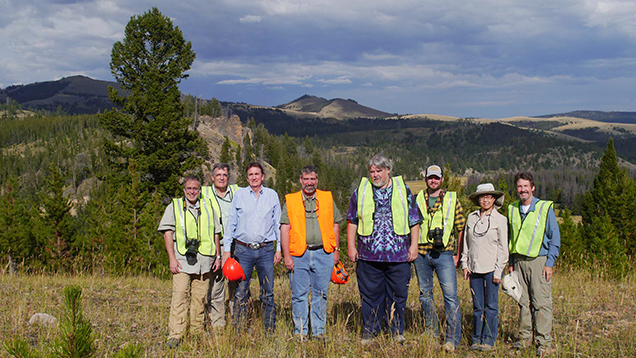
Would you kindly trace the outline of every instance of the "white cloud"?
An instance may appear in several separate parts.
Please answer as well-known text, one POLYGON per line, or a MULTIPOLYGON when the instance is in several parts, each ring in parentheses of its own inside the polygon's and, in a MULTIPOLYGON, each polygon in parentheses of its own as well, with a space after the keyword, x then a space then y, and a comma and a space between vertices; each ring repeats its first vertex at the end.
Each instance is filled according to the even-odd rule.
POLYGON ((262 17, 261 16, 253 15, 247 15, 243 17, 238 20, 242 23, 259 23, 262 21, 262 17))

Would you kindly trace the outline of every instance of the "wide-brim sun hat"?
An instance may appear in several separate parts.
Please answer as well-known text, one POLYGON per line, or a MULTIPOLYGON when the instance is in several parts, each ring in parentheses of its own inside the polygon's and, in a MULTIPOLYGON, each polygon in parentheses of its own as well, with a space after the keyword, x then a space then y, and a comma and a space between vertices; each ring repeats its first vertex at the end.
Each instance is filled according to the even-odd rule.
POLYGON ((502 191, 496 190, 492 183, 486 183, 478 185, 475 192, 469 195, 469 199, 477 206, 479 206, 479 196, 484 195, 492 195, 496 198, 494 205, 498 208, 502 208, 504 201, 504 194, 502 191))

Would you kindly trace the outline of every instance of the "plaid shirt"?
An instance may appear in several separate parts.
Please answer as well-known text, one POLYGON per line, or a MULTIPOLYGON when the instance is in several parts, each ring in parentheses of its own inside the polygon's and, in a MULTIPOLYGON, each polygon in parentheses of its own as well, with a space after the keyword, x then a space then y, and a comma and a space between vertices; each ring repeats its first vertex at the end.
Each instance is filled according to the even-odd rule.
MULTIPOLYGON (((450 236, 448 244, 444 250, 445 251, 456 251, 455 244, 456 246, 456 240, 455 235, 463 231, 466 223, 466 221, 460 201, 457 199, 456 203, 454 223, 454 231, 450 236)), ((428 209, 429 196, 427 191, 425 189, 424 192, 426 207, 420 209, 423 215, 427 215, 426 211, 431 218, 440 207, 441 207, 446 190, 442 190, 439 197, 432 208, 428 209)), ((434 249, 432 243, 426 243, 424 244, 419 244, 418 251, 420 254, 425 255, 434 249)), ((428 233, 424 233, 424 235, 428 235, 428 233)))

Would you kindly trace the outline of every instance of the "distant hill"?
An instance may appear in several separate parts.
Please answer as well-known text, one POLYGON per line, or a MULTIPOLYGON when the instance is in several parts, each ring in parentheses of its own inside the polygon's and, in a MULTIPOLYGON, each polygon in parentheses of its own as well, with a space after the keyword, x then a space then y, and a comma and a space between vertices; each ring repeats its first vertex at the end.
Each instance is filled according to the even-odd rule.
POLYGON ((79 75, 63 78, 56 81, 39 82, 25 85, 10 86, 4 89, 0 89, 0 100, 3 104, 9 98, 18 102, 23 108, 33 110, 43 110, 54 112, 59 108, 64 112, 70 114, 94 114, 114 107, 108 98, 107 87, 111 86, 118 90, 122 90, 117 82, 102 81, 79 75))
POLYGON ((617 123, 636 124, 636 112, 624 112, 612 111, 608 112, 604 111, 573 111, 571 112, 538 116, 533 118, 542 118, 565 117, 571 117, 587 119, 608 123, 617 123))
POLYGON ((385 118, 395 115, 381 111, 358 104, 355 100, 349 99, 342 99, 338 98, 329 100, 315 96, 309 95, 303 95, 303 96, 291 102, 274 107, 276 108, 296 112, 310 113, 323 118, 345 119, 360 118, 385 118))

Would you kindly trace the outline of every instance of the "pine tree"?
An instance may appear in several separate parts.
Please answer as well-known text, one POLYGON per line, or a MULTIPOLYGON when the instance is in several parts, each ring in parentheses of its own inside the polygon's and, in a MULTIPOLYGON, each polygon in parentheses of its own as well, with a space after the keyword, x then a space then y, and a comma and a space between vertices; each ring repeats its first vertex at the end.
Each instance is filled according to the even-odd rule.
POLYGON ((184 108, 180 101, 179 83, 188 76, 185 72, 189 70, 195 57, 191 43, 184 40, 181 30, 174 26, 169 18, 161 14, 156 7, 140 16, 134 15, 126 26, 124 39, 113 44, 110 67, 112 73, 126 94, 120 95, 117 90, 109 87, 109 97, 114 104, 122 108, 106 112, 100 116, 100 123, 114 136, 104 144, 111 161, 111 165, 120 175, 125 171, 131 158, 136 160, 142 173, 142 184, 145 189, 158 188, 160 192, 172 196, 180 190, 178 180, 185 171, 199 168, 202 162, 201 158, 207 151, 205 144, 195 131, 189 130, 193 119, 184 117, 184 108))
POLYGON ((229 138, 225 135, 223 144, 222 144, 219 162, 226 163, 230 163, 232 159, 231 156, 230 152, 231 148, 231 144, 229 138))
POLYGON ((71 203, 68 197, 64 195, 64 183, 62 175, 56 166, 50 165, 50 175, 45 180, 44 191, 40 193, 40 205, 43 211, 41 216, 48 229, 49 246, 54 250, 53 255, 57 260, 62 261, 69 256, 69 245, 73 235, 74 227, 73 218, 70 213, 72 208, 71 203))
POLYGON ((610 139, 605 152, 602 158, 598 174, 594 180, 593 188, 584 195, 583 210, 582 209, 583 227, 582 234, 588 250, 598 256, 604 255, 620 261, 626 258, 625 254, 634 255, 636 222, 633 217, 636 210, 636 184, 633 179, 628 176, 625 170, 619 167, 617 158, 612 139, 610 139))

